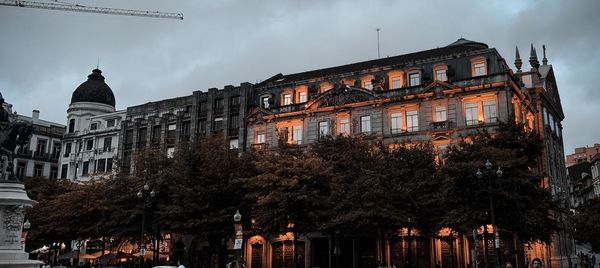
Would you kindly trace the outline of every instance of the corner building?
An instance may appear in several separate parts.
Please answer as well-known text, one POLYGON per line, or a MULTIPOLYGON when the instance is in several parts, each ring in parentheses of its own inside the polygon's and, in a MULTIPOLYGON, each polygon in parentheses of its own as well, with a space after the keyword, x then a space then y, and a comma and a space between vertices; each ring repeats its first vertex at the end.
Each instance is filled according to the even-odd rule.
MULTIPOLYGON (((459 141, 460 137, 479 129, 494 130, 499 121, 509 121, 512 115, 527 128, 540 134, 544 140, 545 146, 539 169, 543 177, 541 184, 550 188, 555 199, 561 199, 567 187, 564 163, 561 122, 564 118, 552 66, 548 64, 544 53, 543 66, 539 64, 535 50, 532 45, 530 59, 531 71, 520 71, 522 63, 517 51, 516 74, 497 51, 482 43, 461 39, 447 46, 409 54, 287 75, 278 74, 254 86, 253 101, 246 122, 245 148, 276 149, 279 138, 294 144, 309 144, 324 135, 374 135, 387 144, 399 141, 432 141, 439 161, 448 146, 459 141)), ((379 262, 400 267, 409 262, 418 267, 466 267, 471 265, 471 250, 473 241, 467 236, 454 237, 446 230, 442 230, 437 238, 431 239, 406 232, 399 232, 397 237, 387 237, 384 242, 368 237, 350 237, 336 243, 329 237, 314 232, 299 239, 305 267, 370 267, 379 262)), ((287 267, 291 261, 290 250, 293 246, 285 235, 273 238, 256 235, 249 238, 245 247, 245 255, 249 268, 287 267)), ((551 244, 533 244, 525 246, 525 251, 515 252, 516 263, 540 258, 546 267, 568 267, 568 256, 574 256, 573 240, 568 233, 559 233, 551 244)), ((488 248, 490 263, 495 259, 491 242, 488 248)), ((558 214, 557 222, 564 224, 564 218, 558 214)), ((506 241, 507 247, 512 250, 511 241, 506 241)), ((483 255, 483 249, 479 249, 479 256, 483 255)))
POLYGON ((122 121, 125 115, 125 111, 116 111, 115 106, 115 98, 111 89, 105 82, 105 78, 100 69, 94 69, 86 81, 79 85, 73 93, 67 113, 67 129, 63 136, 60 161, 61 165, 60 177, 71 180, 86 181, 94 177, 99 177, 112 174, 116 169, 116 157, 118 150, 119 132, 122 121))

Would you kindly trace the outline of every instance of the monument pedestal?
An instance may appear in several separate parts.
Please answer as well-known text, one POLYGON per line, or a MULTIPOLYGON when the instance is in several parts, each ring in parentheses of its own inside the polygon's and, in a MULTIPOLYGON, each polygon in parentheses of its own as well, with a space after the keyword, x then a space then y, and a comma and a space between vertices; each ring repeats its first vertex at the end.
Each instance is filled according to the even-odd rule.
POLYGON ((0 268, 29 268, 40 267, 41 261, 27 259, 29 254, 25 252, 21 244, 21 235, 23 226, 25 207, 30 207, 36 202, 29 199, 25 191, 23 184, 10 181, 0 181, 0 268))

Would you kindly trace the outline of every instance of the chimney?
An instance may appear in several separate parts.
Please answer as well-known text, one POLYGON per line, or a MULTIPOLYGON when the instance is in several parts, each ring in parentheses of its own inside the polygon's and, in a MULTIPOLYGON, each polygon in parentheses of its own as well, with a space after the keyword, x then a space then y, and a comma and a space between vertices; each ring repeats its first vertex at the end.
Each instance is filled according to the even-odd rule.
POLYGON ((38 110, 33 110, 32 113, 32 118, 34 122, 39 120, 39 115, 40 111, 38 110))

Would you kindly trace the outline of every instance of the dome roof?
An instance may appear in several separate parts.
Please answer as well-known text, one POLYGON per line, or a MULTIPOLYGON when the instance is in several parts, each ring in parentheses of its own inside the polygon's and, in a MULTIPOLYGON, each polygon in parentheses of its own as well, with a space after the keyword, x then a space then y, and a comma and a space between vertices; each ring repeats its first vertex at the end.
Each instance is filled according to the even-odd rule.
POLYGON ((461 46, 459 45, 475 47, 483 49, 487 49, 488 48, 487 44, 482 43, 469 40, 466 39, 461 37, 456 41, 448 45, 447 46, 447 47, 454 46, 461 46))
POLYGON ((98 69, 94 69, 90 75, 88 75, 88 80, 77 87, 77 89, 73 92, 71 100, 71 104, 78 102, 92 102, 106 104, 115 107, 115 100, 114 95, 111 89, 104 81, 105 77, 101 75, 102 71, 98 69))

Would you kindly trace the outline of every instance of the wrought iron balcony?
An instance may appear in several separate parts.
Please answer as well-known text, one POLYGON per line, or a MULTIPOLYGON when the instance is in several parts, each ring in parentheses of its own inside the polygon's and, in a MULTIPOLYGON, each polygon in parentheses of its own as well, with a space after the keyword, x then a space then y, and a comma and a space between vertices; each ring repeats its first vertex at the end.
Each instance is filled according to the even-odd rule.
POLYGON ((437 122, 432 122, 431 125, 431 129, 434 131, 443 130, 447 130, 451 128, 452 126, 451 121, 441 121, 437 122))

